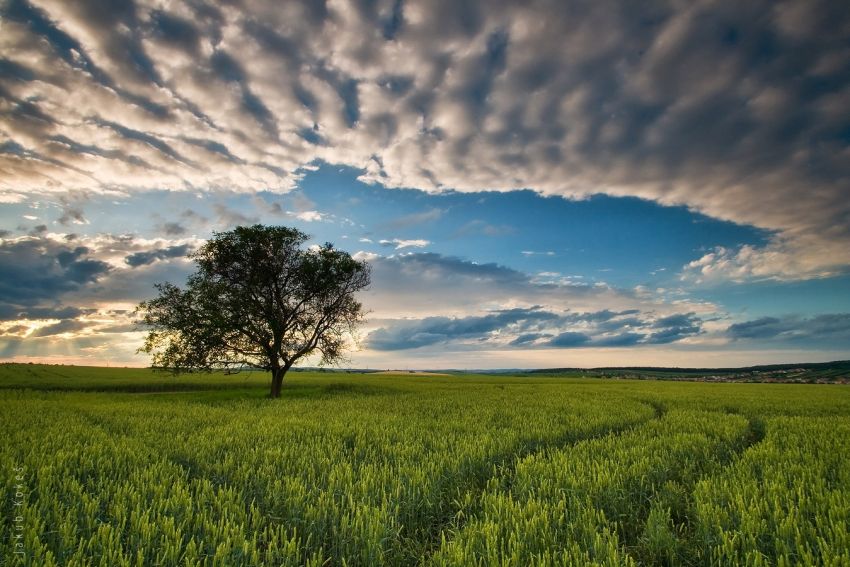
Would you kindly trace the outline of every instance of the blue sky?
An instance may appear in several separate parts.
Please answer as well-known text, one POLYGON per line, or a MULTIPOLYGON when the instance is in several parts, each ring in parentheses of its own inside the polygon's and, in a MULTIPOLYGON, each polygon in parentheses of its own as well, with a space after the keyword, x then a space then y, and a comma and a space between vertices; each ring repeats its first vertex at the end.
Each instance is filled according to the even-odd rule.
POLYGON ((142 1, 99 7, 92 3, 15 0, 3 4, 0 77, 0 359, 145 364, 130 311, 162 280, 181 283, 193 268, 185 257, 214 232, 254 222, 295 226, 373 264, 373 285, 362 297, 370 313, 349 364, 382 368, 468 368, 622 365, 714 366, 850 358, 850 102, 850 53, 846 50, 849 13, 837 3, 805 1, 626 5, 602 2, 567 13, 560 4, 492 3, 255 3, 235 9, 209 2, 174 3, 165 8, 142 1))

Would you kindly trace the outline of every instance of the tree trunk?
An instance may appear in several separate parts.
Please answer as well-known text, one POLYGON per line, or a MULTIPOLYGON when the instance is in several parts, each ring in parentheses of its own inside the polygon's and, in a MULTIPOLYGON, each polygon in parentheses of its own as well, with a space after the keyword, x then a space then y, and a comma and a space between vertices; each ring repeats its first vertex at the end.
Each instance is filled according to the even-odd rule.
POLYGON ((271 392, 270 397, 274 399, 279 398, 280 396, 281 389, 284 375, 286 371, 282 368, 276 368, 271 371, 272 375, 271 392))
POLYGON ((280 397, 281 390, 284 377, 292 365, 292 362, 281 367, 275 367, 271 370, 272 376, 271 390, 270 397, 275 399, 280 397))

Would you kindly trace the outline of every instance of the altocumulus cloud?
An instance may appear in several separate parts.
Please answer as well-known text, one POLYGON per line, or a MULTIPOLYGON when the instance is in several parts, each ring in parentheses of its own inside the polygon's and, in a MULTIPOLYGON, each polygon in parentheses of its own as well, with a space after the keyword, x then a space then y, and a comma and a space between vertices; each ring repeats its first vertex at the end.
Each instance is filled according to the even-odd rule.
POLYGON ((480 1, 281 2, 250 0, 237 10, 228 2, 121 3, 9 0, 2 7, 0 90, 5 105, 0 132, 0 187, 7 202, 20 192, 127 191, 153 188, 287 191, 296 185, 303 167, 318 159, 362 168, 366 181, 433 191, 531 188, 546 194, 580 197, 594 192, 638 196, 666 204, 683 204, 715 217, 760 227, 773 234, 767 246, 712 251, 685 267, 684 278, 811 278, 831 275, 850 266, 850 201, 846 197, 850 116, 850 76, 847 49, 850 8, 846 2, 804 0, 733 2, 600 2, 587 3, 480 1))

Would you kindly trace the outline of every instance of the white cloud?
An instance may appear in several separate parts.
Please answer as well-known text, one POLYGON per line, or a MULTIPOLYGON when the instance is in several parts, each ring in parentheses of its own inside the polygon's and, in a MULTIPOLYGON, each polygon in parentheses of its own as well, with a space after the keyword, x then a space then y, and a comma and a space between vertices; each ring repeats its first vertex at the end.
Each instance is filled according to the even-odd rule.
POLYGON ((423 248, 428 246, 432 242, 422 239, 400 239, 396 238, 391 240, 383 239, 378 242, 383 246, 394 246, 396 250, 408 248, 423 248))
POLYGON ((364 261, 371 262, 381 257, 377 254, 372 252, 363 251, 359 251, 351 256, 356 260, 360 261, 364 261))
POLYGON ((710 283, 727 281, 772 280, 787 281, 787 280, 823 278, 837 275, 845 271, 844 259, 847 254, 844 242, 824 242, 817 238, 806 235, 795 239, 773 239, 764 247, 745 245, 735 248, 718 247, 684 266, 680 276, 683 281, 691 281, 697 283, 710 283), (833 258, 830 263, 824 259, 833 258))
MULTIPOLYGON (((56 0, 40 0, 38 11, 71 39, 53 44, 19 16, 4 18, 0 47, 13 80, 3 82, 8 106, 0 131, 0 203, 20 202, 22 193, 121 192, 154 188, 177 190, 290 191, 317 159, 364 169, 363 180, 393 187, 467 191, 531 189, 547 194, 580 199, 596 192, 649 199, 667 205, 684 205, 713 217, 762 228, 775 235, 766 248, 729 258, 717 276, 811 278, 850 266, 847 127, 845 62, 848 15, 839 2, 792 0, 778 4, 763 0, 725 4, 702 0, 681 5, 593 2, 577 12, 527 3, 406 1, 399 26, 389 24, 385 10, 332 2, 318 11, 313 3, 250 1, 245 10, 181 2, 140 2, 127 10, 56 0), (176 35, 159 24, 163 16, 182 19, 187 29, 176 35), (759 42, 743 38, 773 37, 772 57, 764 58, 759 42)), ((435 208, 399 222, 429 222, 440 216, 435 208)), ((305 207, 302 220, 321 221, 305 207)))
POLYGON ((313 210, 294 213, 290 213, 293 217, 306 222, 315 222, 325 220, 326 214, 313 210))

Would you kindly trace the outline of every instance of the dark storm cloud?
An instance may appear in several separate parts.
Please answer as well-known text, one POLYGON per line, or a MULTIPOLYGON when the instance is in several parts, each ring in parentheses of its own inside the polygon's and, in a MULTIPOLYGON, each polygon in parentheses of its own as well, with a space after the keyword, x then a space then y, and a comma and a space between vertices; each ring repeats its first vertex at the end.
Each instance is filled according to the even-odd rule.
POLYGON ((192 251, 192 247, 187 244, 182 245, 178 245, 160 249, 133 253, 125 258, 125 263, 133 268, 150 264, 158 260, 163 260, 167 259, 185 257, 188 253, 192 251))
POLYGON ((97 281, 108 273, 111 268, 106 263, 89 257, 90 250, 82 246, 72 247, 52 240, 36 238, 25 238, 0 243, 0 316, 7 319, 15 319, 21 317, 37 318, 75 315, 79 313, 78 309, 65 307, 58 304, 58 297, 97 281))
POLYGON ((790 330, 789 322, 781 320, 775 317, 764 317, 759 319, 731 325, 728 330, 728 334, 735 339, 758 339, 773 338, 784 332, 790 330))
POLYGON ((299 168, 318 159, 363 168, 365 180, 395 186, 472 191, 525 188, 575 198, 595 192, 637 196, 666 204, 683 204, 708 215, 764 228, 773 237, 765 247, 715 250, 687 265, 684 275, 697 279, 810 278, 834 274, 850 265, 850 205, 845 192, 850 173, 850 4, 831 0, 648 2, 385 1, 348 3, 252 1, 229 3, 195 0, 154 6, 132 2, 10 0, 1 7, 4 25, 0 85, 3 101, 0 190, 11 193, 64 189, 286 190, 297 184, 299 168))
POLYGON ((840 313, 820 315, 808 318, 796 316, 772 317, 765 317, 731 325, 727 330, 728 336, 735 340, 747 340, 756 341, 761 340, 778 341, 801 342, 824 346, 837 345, 844 347, 850 346, 850 314, 840 313))
POLYGON ((0 57, 0 79, 6 80, 10 79, 22 81, 33 81, 36 77, 35 72, 25 66, 0 57))

